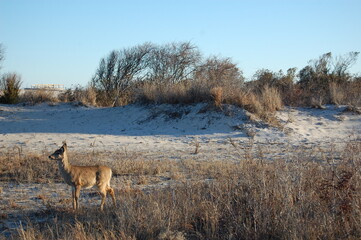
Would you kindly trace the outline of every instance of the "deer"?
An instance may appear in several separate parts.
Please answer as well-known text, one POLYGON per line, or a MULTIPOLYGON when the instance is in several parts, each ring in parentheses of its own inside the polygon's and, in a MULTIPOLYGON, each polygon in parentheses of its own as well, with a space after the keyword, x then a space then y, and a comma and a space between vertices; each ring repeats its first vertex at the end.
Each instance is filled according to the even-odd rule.
POLYGON ((70 164, 68 158, 68 150, 66 142, 64 141, 62 146, 49 156, 49 159, 57 161, 59 169, 64 180, 64 182, 72 187, 72 195, 73 209, 78 211, 79 207, 79 203, 80 191, 83 188, 87 189, 92 187, 96 185, 98 188, 102 198, 101 200, 100 209, 102 212, 104 206, 107 194, 108 192, 111 196, 113 201, 114 207, 116 206, 116 201, 114 191, 110 186, 110 182, 112 175, 112 170, 107 166, 95 165, 97 166, 78 166, 70 164))

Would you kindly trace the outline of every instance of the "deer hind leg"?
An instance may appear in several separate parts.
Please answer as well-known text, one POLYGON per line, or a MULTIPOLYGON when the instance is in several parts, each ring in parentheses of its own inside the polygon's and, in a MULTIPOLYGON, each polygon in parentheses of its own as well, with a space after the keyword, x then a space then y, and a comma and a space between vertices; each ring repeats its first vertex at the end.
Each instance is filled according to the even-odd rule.
POLYGON ((101 201, 100 210, 103 211, 104 206, 106 198, 106 196, 107 192, 105 187, 101 186, 100 188, 99 186, 99 190, 102 198, 101 201))
POLYGON ((75 198, 76 200, 75 194, 76 196, 75 191, 75 187, 72 187, 72 199, 73 209, 76 210, 76 201, 75 198))
POLYGON ((106 189, 107 191, 111 196, 113 201, 114 207, 116 206, 116 200, 113 188, 112 188, 109 186, 108 185, 106 189))

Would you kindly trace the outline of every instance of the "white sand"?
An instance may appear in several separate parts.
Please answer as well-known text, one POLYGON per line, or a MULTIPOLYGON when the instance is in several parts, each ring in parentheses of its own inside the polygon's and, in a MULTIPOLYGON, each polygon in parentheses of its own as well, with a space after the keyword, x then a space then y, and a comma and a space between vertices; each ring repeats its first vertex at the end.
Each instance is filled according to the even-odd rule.
POLYGON ((240 144, 249 142, 249 136, 255 134, 254 139, 255 143, 265 144, 270 143, 300 145, 307 143, 326 145, 332 143, 344 143, 349 138, 356 138, 361 136, 361 116, 343 111, 346 107, 328 106, 326 110, 302 108, 288 108, 276 114, 283 125, 282 129, 273 128, 261 123, 249 122, 245 110, 232 106, 224 106, 223 112, 207 111, 207 104, 199 104, 190 106, 170 105, 131 105, 123 107, 109 108, 94 108, 61 103, 51 106, 44 104, 33 106, 11 105, 0 105, 0 148, 6 149, 18 146, 24 151, 42 152, 44 151, 51 152, 65 140, 71 149, 78 151, 87 151, 91 150, 104 151, 125 150, 144 152, 165 152, 174 151, 173 155, 180 151, 192 151, 195 142, 199 142, 203 152, 214 152, 230 146, 229 138, 240 144))

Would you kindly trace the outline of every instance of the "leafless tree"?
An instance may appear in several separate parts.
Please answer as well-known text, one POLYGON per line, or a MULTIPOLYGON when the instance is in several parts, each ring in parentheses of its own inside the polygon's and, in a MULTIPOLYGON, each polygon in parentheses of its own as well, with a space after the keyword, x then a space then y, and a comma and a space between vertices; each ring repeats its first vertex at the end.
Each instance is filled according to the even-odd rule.
POLYGON ((351 52, 345 55, 334 58, 331 52, 319 56, 319 59, 311 60, 307 66, 300 70, 299 75, 299 80, 298 84, 305 94, 309 94, 308 99, 312 99, 308 102, 315 102, 314 99, 317 99, 317 105, 321 105, 325 103, 330 103, 334 102, 333 97, 337 91, 335 86, 338 86, 338 89, 346 89, 348 84, 352 81, 354 77, 349 72, 350 67, 356 62, 359 52, 351 52), (334 90, 331 90, 330 86, 334 86, 334 90))
POLYGON ((4 49, 2 44, 0 44, 0 70, 1 68, 1 63, 4 59, 4 49))
POLYGON ((147 64, 147 58, 150 53, 154 47, 151 44, 147 43, 146 44, 140 45, 129 49, 125 49, 119 52, 119 58, 117 64, 116 70, 115 81, 117 84, 116 88, 120 91, 125 91, 130 87, 132 82, 144 80, 147 74, 146 70, 147 64))
POLYGON ((146 44, 141 45, 131 48, 115 51, 110 52, 107 58, 102 58, 99 65, 95 75, 92 80, 92 84, 95 88, 105 92, 107 98, 115 105, 122 94, 127 91, 130 86, 132 82, 145 78, 145 73, 141 73, 144 71, 146 62, 145 58, 150 52, 152 48, 151 44, 146 43, 146 44))
MULTIPOLYGON (((350 75, 348 72, 349 68, 353 66, 357 60, 359 53, 360 52, 349 52, 348 54, 341 56, 337 56, 334 60, 332 64, 333 66, 333 75, 334 75, 339 78, 342 77, 346 76, 350 77, 350 75)), ((350 79, 345 79, 348 80, 350 79)))
POLYGON ((236 64, 232 62, 230 58, 221 58, 213 56, 206 59, 204 63, 200 65, 195 73, 195 79, 202 82, 211 88, 216 87, 226 87, 235 88, 233 87, 239 88, 243 83, 244 79, 242 73, 236 65, 236 64))
POLYGON ((318 59, 309 61, 309 65, 300 70, 299 75, 300 80, 299 83, 302 87, 309 90, 313 92, 326 91, 328 87, 329 83, 334 82, 341 84, 346 82, 351 79, 351 75, 348 71, 352 65, 356 62, 359 52, 351 52, 343 56, 339 56, 335 58, 332 57, 332 53, 330 52, 320 56, 318 59))
POLYGON ((201 55, 197 47, 193 45, 189 42, 182 42, 178 43, 173 43, 154 47, 151 53, 147 66, 147 80, 149 81, 163 83, 169 83, 173 84, 191 78, 201 58, 201 55))

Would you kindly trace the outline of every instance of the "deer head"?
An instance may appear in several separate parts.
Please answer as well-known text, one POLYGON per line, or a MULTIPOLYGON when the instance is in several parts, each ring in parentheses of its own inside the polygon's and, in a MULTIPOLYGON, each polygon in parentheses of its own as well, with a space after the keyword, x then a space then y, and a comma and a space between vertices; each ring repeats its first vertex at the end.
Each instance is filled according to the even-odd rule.
POLYGON ((67 150, 67 145, 65 141, 64 140, 62 147, 57 150, 52 154, 49 157, 49 159, 54 160, 62 160, 64 157, 64 155, 67 150))

